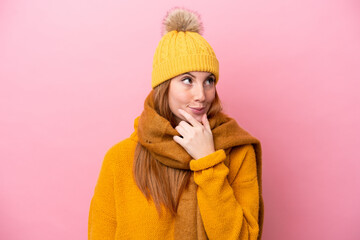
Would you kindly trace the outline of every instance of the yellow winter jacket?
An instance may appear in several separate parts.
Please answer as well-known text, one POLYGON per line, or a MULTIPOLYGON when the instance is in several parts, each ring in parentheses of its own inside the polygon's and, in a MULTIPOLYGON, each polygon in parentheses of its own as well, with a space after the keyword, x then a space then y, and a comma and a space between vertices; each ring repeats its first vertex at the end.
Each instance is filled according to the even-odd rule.
MULTIPOLYGON (((138 188, 132 176, 133 161, 135 149, 138 140, 136 130, 131 136, 115 145, 106 153, 91 202, 88 223, 88 239, 94 240, 121 239, 174 239, 174 220, 170 213, 166 212, 160 217, 153 203, 148 201, 138 188)), ((259 189, 255 151, 252 144, 235 147, 230 153, 230 162, 227 167, 224 162, 226 155, 224 150, 220 149, 204 158, 190 161, 190 168, 193 172, 193 178, 198 187, 197 193, 198 201, 202 203, 201 215, 203 222, 209 226, 213 226, 214 231, 207 232, 208 239, 246 239, 257 240, 259 233, 259 226, 258 222, 259 212, 259 189)))

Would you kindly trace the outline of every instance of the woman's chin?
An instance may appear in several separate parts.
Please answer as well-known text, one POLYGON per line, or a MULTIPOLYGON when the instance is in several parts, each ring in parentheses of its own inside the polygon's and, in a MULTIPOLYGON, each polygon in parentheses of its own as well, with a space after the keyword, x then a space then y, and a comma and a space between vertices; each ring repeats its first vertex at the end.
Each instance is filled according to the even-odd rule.
MULTIPOLYGON (((200 115, 194 114, 190 112, 186 112, 189 114, 196 120, 201 123, 202 123, 202 115, 200 115)), ((176 118, 176 122, 179 123, 180 121, 184 121, 190 124, 190 122, 186 120, 183 116, 178 116, 174 114, 176 118)))

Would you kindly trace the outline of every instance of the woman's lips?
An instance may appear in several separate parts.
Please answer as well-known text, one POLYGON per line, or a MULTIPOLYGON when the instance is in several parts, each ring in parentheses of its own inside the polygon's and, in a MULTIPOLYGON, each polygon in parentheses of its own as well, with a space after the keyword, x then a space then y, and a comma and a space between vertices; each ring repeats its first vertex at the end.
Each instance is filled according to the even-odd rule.
POLYGON ((203 115, 205 112, 205 107, 199 108, 197 108, 189 107, 192 112, 197 115, 203 115))

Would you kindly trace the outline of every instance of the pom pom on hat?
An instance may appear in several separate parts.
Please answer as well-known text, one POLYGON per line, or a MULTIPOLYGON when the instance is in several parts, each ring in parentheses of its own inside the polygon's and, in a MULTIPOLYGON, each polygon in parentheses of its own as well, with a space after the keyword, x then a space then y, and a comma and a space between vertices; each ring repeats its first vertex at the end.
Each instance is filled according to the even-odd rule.
POLYGON ((183 8, 177 7, 175 7, 168 11, 163 21, 162 35, 174 30, 179 31, 183 31, 196 32, 202 35, 203 31, 203 25, 201 21, 200 16, 197 12, 183 8))

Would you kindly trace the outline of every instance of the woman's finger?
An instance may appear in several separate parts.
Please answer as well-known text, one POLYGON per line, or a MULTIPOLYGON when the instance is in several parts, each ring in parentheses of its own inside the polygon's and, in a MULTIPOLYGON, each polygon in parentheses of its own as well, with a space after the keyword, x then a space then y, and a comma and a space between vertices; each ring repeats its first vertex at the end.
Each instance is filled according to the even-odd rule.
POLYGON ((187 131, 183 126, 179 125, 175 127, 175 128, 180 135, 183 136, 187 133, 187 131))
POLYGON ((211 128, 207 117, 206 113, 205 113, 202 118, 202 122, 205 128, 210 132, 211 132, 211 128))
POLYGON ((173 136, 173 140, 183 147, 184 147, 183 140, 184 139, 178 136, 173 136))
POLYGON ((180 126, 185 130, 185 131, 189 133, 190 132, 191 132, 194 127, 189 123, 183 120, 184 121, 182 121, 177 125, 180 126))
POLYGON ((193 127, 202 126, 202 124, 200 123, 188 113, 185 111, 181 109, 179 109, 179 113, 185 117, 185 118, 193 127))

